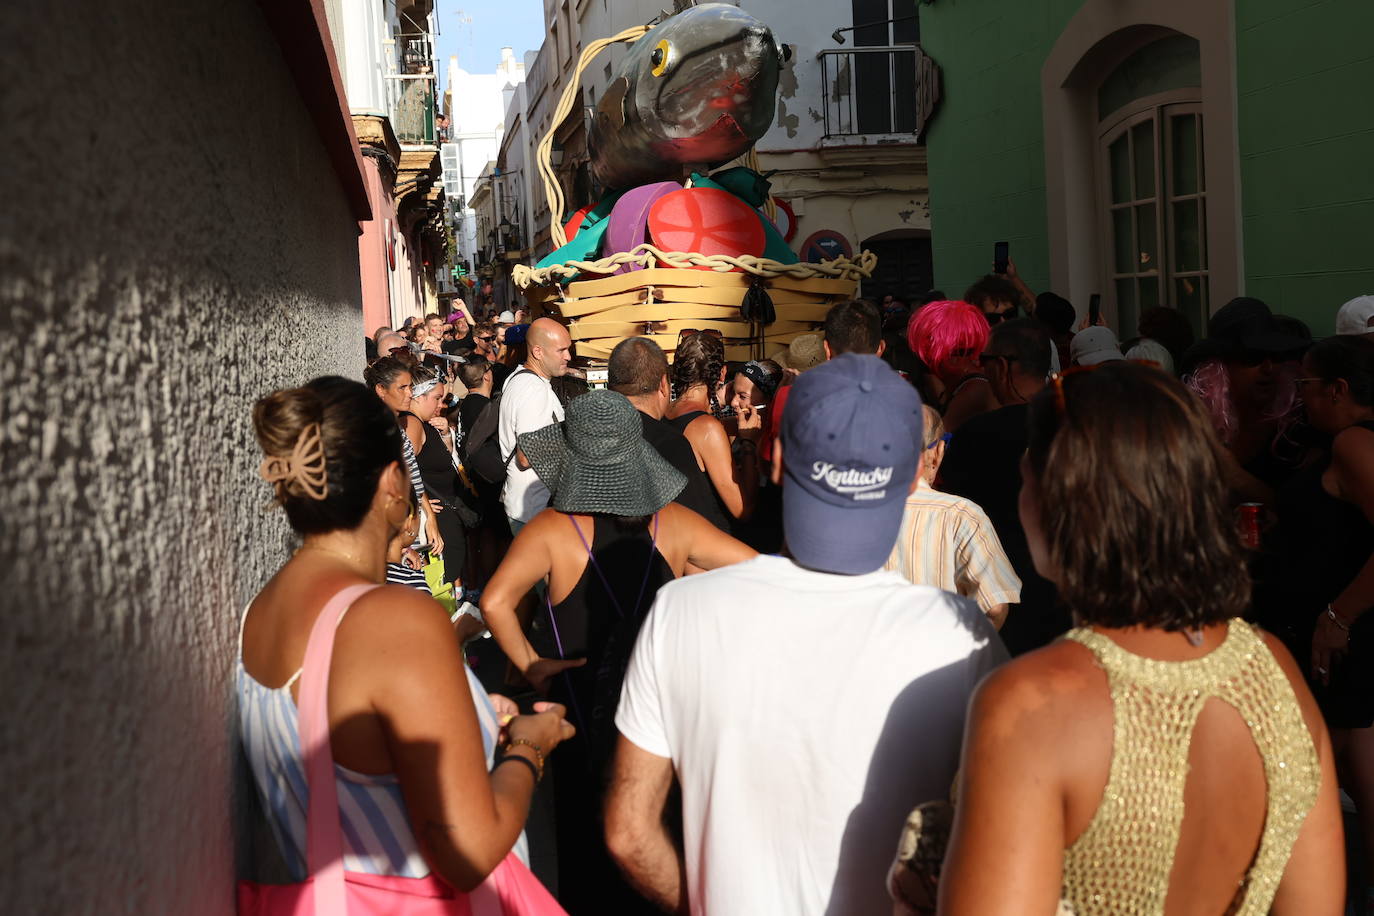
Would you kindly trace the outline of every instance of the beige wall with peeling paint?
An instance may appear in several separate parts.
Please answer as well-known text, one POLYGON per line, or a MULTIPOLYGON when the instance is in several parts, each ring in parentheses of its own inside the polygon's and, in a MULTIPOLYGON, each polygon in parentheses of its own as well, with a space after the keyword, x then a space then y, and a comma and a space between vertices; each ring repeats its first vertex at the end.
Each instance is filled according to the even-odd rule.
POLYGON ((356 223, 259 6, 250 0, 78 2, 61 7, 12 2, 0 8, 0 114, 8 139, 0 181, 0 694, 0 843, 2 908, 15 913, 232 913, 235 864, 256 857, 244 830, 248 783, 239 775, 231 675, 238 611, 275 568, 289 545, 281 516, 267 513, 249 421, 252 400, 270 389, 329 372, 357 375, 362 361, 356 223))

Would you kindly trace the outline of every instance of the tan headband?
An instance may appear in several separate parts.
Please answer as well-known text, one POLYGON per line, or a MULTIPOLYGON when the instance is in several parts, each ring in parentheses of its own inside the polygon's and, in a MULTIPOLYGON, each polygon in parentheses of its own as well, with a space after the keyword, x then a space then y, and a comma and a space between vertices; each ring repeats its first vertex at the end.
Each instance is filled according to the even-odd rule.
POLYGON ((275 485, 285 484, 289 493, 294 485, 305 496, 318 501, 326 498, 328 491, 328 479, 320 423, 312 423, 303 428, 290 455, 270 455, 264 458, 259 469, 260 476, 266 481, 275 485))

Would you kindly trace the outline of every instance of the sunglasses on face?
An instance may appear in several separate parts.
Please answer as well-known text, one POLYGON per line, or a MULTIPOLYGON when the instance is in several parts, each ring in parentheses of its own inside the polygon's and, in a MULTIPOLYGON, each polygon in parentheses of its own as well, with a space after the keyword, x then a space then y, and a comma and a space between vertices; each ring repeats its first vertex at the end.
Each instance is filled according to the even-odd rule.
POLYGON ((988 312, 983 312, 984 316, 990 326, 1001 322, 1008 319, 1010 315, 1006 313, 988 312))
POLYGON ((952 440, 953 434, 948 432, 946 432, 925 446, 926 450, 932 450, 942 443, 946 443, 946 444, 952 440))
POLYGON ((490 342, 496 339, 495 335, 490 335, 488 336, 477 336, 476 339, 485 342, 490 342))

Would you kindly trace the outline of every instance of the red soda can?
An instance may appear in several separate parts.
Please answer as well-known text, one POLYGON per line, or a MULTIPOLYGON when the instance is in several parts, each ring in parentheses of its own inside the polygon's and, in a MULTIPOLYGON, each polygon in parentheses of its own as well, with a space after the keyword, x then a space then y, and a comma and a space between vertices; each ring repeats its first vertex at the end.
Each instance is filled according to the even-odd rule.
POLYGON ((1260 517, 1263 504, 1256 502, 1245 502, 1238 507, 1238 525, 1242 543, 1247 549, 1258 550, 1261 546, 1261 532, 1260 517))

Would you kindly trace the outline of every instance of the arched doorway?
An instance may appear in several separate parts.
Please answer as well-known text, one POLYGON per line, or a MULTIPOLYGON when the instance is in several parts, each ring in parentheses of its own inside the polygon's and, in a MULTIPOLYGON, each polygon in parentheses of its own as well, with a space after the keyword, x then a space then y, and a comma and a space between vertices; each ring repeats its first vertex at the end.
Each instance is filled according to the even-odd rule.
POLYGON ((933 286, 933 265, 930 232, 924 229, 897 229, 871 236, 860 244, 859 249, 871 251, 879 260, 872 276, 862 281, 860 294, 879 303, 886 294, 897 297, 912 305, 933 286))

